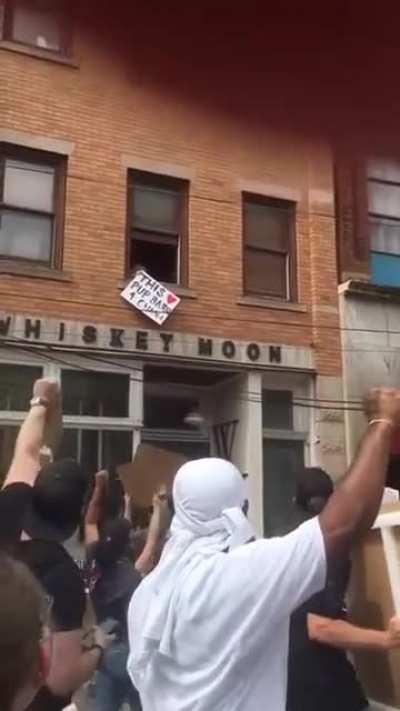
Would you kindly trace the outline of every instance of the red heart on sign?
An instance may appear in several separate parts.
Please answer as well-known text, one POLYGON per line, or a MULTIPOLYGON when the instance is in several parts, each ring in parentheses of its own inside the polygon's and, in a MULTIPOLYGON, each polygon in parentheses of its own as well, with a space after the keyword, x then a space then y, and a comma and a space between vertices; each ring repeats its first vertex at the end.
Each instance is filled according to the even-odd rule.
POLYGON ((176 302, 177 301, 177 297, 171 293, 170 292, 167 296, 167 304, 170 305, 176 302))

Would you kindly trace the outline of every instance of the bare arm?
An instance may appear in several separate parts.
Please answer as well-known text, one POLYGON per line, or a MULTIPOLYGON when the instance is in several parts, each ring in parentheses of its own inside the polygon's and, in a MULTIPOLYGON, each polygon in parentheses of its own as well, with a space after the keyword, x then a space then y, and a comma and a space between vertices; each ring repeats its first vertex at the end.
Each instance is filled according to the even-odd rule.
POLYGON ((307 624, 309 639, 341 649, 348 650, 388 650, 400 646, 400 639, 388 630, 382 631, 362 628, 352 624, 344 620, 327 618, 312 614, 307 615, 307 624))
POLYGON ((361 441, 357 455, 345 479, 334 493, 320 516, 320 522, 328 558, 339 555, 346 552, 356 536, 369 529, 375 519, 381 503, 386 476, 391 440, 393 429, 399 425, 400 417, 400 390, 377 389, 370 392, 365 407, 369 421, 379 419, 383 421, 371 424, 361 441))
POLYGON ((65 696, 75 691, 91 678, 99 663, 102 655, 101 649, 106 649, 114 638, 114 636, 105 634, 101 629, 95 628, 93 641, 97 646, 92 649, 82 649, 82 629, 66 632, 57 632, 53 636, 51 668, 46 684, 54 694, 60 696, 65 696))
POLYGON ((58 421, 61 417, 60 390, 57 381, 43 379, 36 382, 34 388, 34 396, 41 397, 48 402, 48 406, 38 405, 31 408, 19 431, 16 442, 13 459, 3 486, 18 482, 26 483, 33 486, 40 468, 40 450, 45 440, 47 426, 51 423, 51 427, 56 431, 60 430, 60 425, 58 421))
POLYGON ((86 513, 84 523, 84 533, 85 545, 87 546, 98 541, 99 539, 99 523, 104 504, 107 489, 108 477, 108 473, 105 471, 101 471, 96 474, 94 489, 86 513))
POLYGON ((161 547, 170 523, 170 517, 166 492, 160 491, 153 496, 153 513, 151 518, 146 541, 144 548, 141 554, 135 562, 135 567, 143 576, 149 573, 154 567, 157 561, 157 555, 161 547))

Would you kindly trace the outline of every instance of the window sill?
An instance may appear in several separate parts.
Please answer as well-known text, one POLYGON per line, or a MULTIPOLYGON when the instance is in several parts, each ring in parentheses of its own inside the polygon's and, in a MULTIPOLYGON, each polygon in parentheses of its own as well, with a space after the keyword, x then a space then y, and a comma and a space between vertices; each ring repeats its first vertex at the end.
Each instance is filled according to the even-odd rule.
POLYGON ((38 48, 32 47, 7 40, 0 40, 0 48, 9 51, 29 56, 51 62, 74 68, 79 68, 79 65, 76 61, 69 57, 60 55, 38 48))
POLYGON ((291 311, 305 313, 308 311, 307 307, 299 303, 290 302, 266 297, 244 296, 238 300, 237 304, 244 306, 255 307, 269 309, 273 309, 285 311, 291 311))
MULTIPOLYGON (((165 282, 161 282, 163 286, 164 286, 178 296, 182 298, 194 299, 198 299, 198 294, 193 290, 191 288, 169 283, 165 282)), ((119 289, 123 289, 132 281, 133 277, 131 277, 124 280, 121 280, 118 284, 119 289)))
POLYGON ((0 275, 8 275, 44 279, 69 283, 72 282, 72 276, 70 273, 55 269, 39 265, 31 264, 22 264, 10 261, 0 259, 0 275))

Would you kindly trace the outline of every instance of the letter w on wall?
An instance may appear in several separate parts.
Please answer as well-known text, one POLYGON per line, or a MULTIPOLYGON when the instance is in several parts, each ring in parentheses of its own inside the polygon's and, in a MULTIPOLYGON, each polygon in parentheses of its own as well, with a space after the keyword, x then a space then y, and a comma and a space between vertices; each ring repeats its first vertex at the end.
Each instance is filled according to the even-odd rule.
POLYGON ((226 459, 230 461, 232 454, 238 420, 234 420, 217 424, 212 427, 217 456, 226 459))

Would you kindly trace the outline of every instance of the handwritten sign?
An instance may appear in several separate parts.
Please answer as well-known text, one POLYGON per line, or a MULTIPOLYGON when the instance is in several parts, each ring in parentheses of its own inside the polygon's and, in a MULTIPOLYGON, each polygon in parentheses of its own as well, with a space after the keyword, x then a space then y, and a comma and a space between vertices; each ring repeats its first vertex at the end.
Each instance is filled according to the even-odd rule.
POLYGON ((121 297, 138 310, 159 325, 162 325, 178 305, 180 301, 179 297, 169 290, 159 282, 153 278, 143 270, 139 270, 129 284, 121 293, 121 297))

